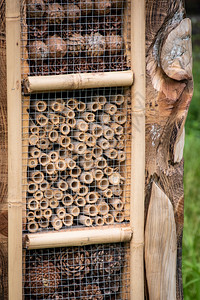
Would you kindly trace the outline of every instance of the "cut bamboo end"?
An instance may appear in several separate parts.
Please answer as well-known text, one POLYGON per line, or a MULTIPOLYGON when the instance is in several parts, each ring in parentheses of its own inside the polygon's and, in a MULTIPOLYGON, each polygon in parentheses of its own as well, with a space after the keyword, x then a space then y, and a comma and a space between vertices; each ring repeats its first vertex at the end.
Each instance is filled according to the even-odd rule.
POLYGON ((44 198, 40 201, 40 208, 44 210, 48 208, 49 206, 49 200, 44 198))
POLYGON ((44 174, 40 171, 31 171, 30 174, 30 178, 31 178, 33 182, 38 184, 42 182, 44 179, 44 174))
POLYGON ((72 226, 73 224, 73 216, 70 214, 66 213, 66 214, 63 220, 63 224, 68 227, 72 226))
POLYGON ((76 141, 73 142, 74 148, 74 153, 80 154, 80 155, 84 154, 87 148, 86 144, 82 142, 74 142, 76 141))
MULTIPOLYGON (((85 160, 84 157, 85 156, 81 157, 80 156, 79 162, 81 167, 86 171, 91 170, 93 166, 94 163, 92 157, 91 160, 85 160)), ((93 172, 92 173, 93 175, 93 172)))
POLYGON ((39 221, 39 227, 43 228, 47 228, 49 225, 49 219, 48 219, 43 216, 39 221))
POLYGON ((125 217, 125 215, 123 211, 111 211, 112 216, 113 214, 114 220, 118 223, 122 223, 124 221, 125 217))
POLYGON ((87 202, 87 203, 92 204, 96 203, 99 198, 99 194, 96 192, 89 192, 86 196, 85 198, 87 202))
POLYGON ((81 168, 79 166, 75 166, 75 168, 74 168, 69 171, 69 175, 72 177, 77 178, 80 176, 81 172, 81 168))
POLYGON ((112 197, 113 195, 113 193, 111 189, 109 188, 108 188, 104 190, 98 190, 98 193, 106 198, 108 198, 108 199, 112 197))
POLYGON ((93 181, 93 177, 92 173, 88 172, 82 172, 80 176, 80 181, 83 183, 87 184, 91 184, 93 181))
POLYGON ((109 213, 110 214, 108 214, 104 216, 103 217, 104 221, 106 225, 110 225, 114 224, 114 219, 113 215, 109 213))
POLYGON ((38 163, 38 159, 36 158, 29 158, 28 161, 28 166, 29 168, 33 168, 37 167, 38 163))
POLYGON ((70 130, 70 126, 66 124, 61 124, 59 130, 60 128, 60 131, 62 135, 66 135, 69 134, 70 130))
POLYGON ((84 206, 82 210, 83 214, 84 214, 91 217, 96 216, 98 213, 98 207, 97 209, 96 205, 93 205, 89 204, 85 206, 84 206))
POLYGON ((114 172, 110 177, 109 175, 109 182, 113 185, 119 185, 121 180, 121 176, 118 172, 114 172))
POLYGON ((94 112, 98 111, 101 107, 101 106, 98 101, 93 101, 95 102, 91 102, 87 104, 87 110, 90 111, 94 112))
POLYGON ((87 134, 86 137, 86 145, 89 147, 94 147, 96 144, 96 138, 91 134, 87 134))
POLYGON ((76 119, 74 118, 70 118, 66 120, 66 122, 70 127, 71 128, 75 128, 76 124, 76 119))
POLYGON ((109 123, 111 119, 109 114, 103 113, 99 115, 98 118, 100 122, 104 124, 108 124, 109 123))
POLYGON ((60 219, 56 216, 52 216, 51 219, 51 223, 52 227, 56 230, 60 230, 62 228, 63 224, 62 220, 60 219))
POLYGON ((39 133, 39 127, 37 125, 36 126, 34 122, 30 121, 29 129, 30 129, 31 134, 38 135, 39 133))
POLYGON ((34 211, 35 217, 36 219, 40 219, 42 216, 42 211, 43 210, 39 209, 34 211))
POLYGON ((56 172, 52 174, 48 174, 48 176, 47 176, 49 181, 52 182, 56 182, 58 178, 58 173, 56 172))
POLYGON ((112 116, 113 115, 117 112, 117 106, 113 104, 109 103, 108 102, 105 106, 105 108, 104 108, 106 113, 112 116))
POLYGON ((44 197, 48 199, 54 198, 53 197, 53 190, 48 188, 48 189, 44 191, 44 197))
POLYGON ((41 150, 40 150, 36 147, 30 147, 29 152, 30 156, 34 158, 39 158, 41 154, 41 150))
POLYGON ((33 211, 29 211, 26 216, 26 218, 29 223, 33 221, 34 223, 35 217, 35 213, 33 211))
POLYGON ((55 126, 55 125, 59 125, 60 119, 59 120, 59 115, 54 113, 55 112, 50 112, 48 115, 47 121, 49 117, 50 122, 55 126))
POLYGON ((60 144, 63 148, 67 148, 70 144, 71 142, 71 138, 68 136, 62 136, 62 135, 58 137, 58 144, 60 144))
POLYGON ((71 110, 75 110, 77 108, 78 102, 76 99, 72 98, 68 99, 66 104, 67 108, 71 110))
POLYGON ((117 160, 120 162, 124 162, 126 159, 126 153, 123 151, 118 151, 117 156, 117 160))
POLYGON ((97 124, 91 123, 90 122, 90 126, 89 126, 91 134, 96 138, 100 138, 98 137, 102 136, 103 132, 103 130, 102 126, 97 124))
POLYGON ((105 96, 95 96, 94 98, 93 96, 93 101, 98 102, 100 106, 100 109, 104 108, 103 107, 107 102, 107 100, 105 96))
POLYGON ((50 156, 45 153, 41 153, 41 154, 38 160, 39 160, 39 162, 42 166, 46 166, 49 162, 50 164, 50 156))
POLYGON ((111 148, 115 148, 116 147, 118 142, 117 141, 115 138, 113 138, 109 140, 109 143, 111 148))
POLYGON ((49 138, 40 138, 37 143, 36 146, 40 149, 44 150, 45 149, 49 149, 50 143, 48 139, 49 138))
POLYGON ((50 208, 54 209, 58 207, 59 205, 59 201, 56 199, 53 198, 49 200, 49 204, 50 208))
POLYGON ((32 102, 31 103, 31 107, 37 111, 39 112, 43 112, 46 111, 47 107, 47 103, 45 101, 41 100, 37 100, 32 102))
POLYGON ((28 184, 28 189, 27 187, 28 193, 33 194, 38 190, 38 184, 32 181, 29 181, 28 184))
POLYGON ((117 150, 113 148, 105 150, 104 155, 105 153, 105 157, 106 156, 111 159, 112 159, 112 160, 117 158, 118 154, 117 150))
POLYGON ((39 201, 34 198, 30 198, 29 200, 28 198, 27 205, 28 209, 33 210, 31 211, 39 209, 40 205, 39 206, 39 201))
POLYGON ((59 180, 56 185, 58 186, 56 187, 62 191, 66 191, 68 189, 68 185, 67 182, 63 180, 59 180))
POLYGON ((98 216, 97 216, 95 217, 94 218, 94 223, 98 226, 103 226, 104 224, 104 219, 102 217, 98 216))
POLYGON ((93 148, 92 149, 92 155, 94 158, 98 158, 102 156, 103 152, 104 151, 100 148, 102 147, 96 146, 93 148))
POLYGON ((64 219, 65 215, 66 215, 66 211, 64 207, 59 207, 57 208, 56 209, 56 214, 59 219, 64 219))
POLYGON ((91 112, 84 112, 82 115, 82 117, 86 122, 90 123, 95 121, 95 114, 91 112))
POLYGON ((76 126, 74 126, 78 129, 77 130, 83 131, 81 132, 86 132, 88 129, 88 123, 86 122, 82 119, 78 119, 77 121, 76 119, 76 126))
POLYGON ((114 135, 114 131, 111 127, 104 125, 103 126, 103 134, 106 139, 109 140, 113 139, 114 135))
POLYGON ((72 205, 74 200, 73 196, 70 194, 65 194, 62 199, 62 204, 66 207, 72 205))
POLYGON ((121 72, 85 73, 74 74, 64 75, 40 76, 29 76, 24 83, 26 92, 28 93, 32 93, 50 91, 65 90, 84 89, 91 88, 106 87, 131 86, 133 83, 133 71, 123 71, 121 72))
POLYGON ((99 200, 97 203, 97 206, 99 215, 100 215, 104 216, 108 214, 109 210, 109 205, 104 201, 99 200))
POLYGON ((34 233, 37 232, 39 227, 37 223, 33 221, 32 221, 28 223, 27 228, 30 233, 34 233))
POLYGON ((92 172, 93 177, 95 181, 98 181, 102 179, 104 174, 102 170, 100 169, 94 169, 90 172, 92 172))
POLYGON ((98 138, 97 144, 104 150, 105 150, 109 149, 110 145, 108 140, 104 138, 100 138, 99 140, 98 138))
POLYGON ((109 180, 107 178, 103 177, 103 178, 96 182, 96 186, 101 190, 106 190, 108 188, 109 184, 109 180))
POLYGON ((107 166, 107 162, 105 158, 101 157, 98 157, 95 162, 94 165, 97 169, 103 169, 107 166))
POLYGON ((52 210, 49 208, 45 209, 43 212, 43 216, 48 219, 50 219, 52 215, 52 210))
POLYGON ((63 99, 58 99, 50 101, 50 106, 53 111, 58 112, 62 112, 64 108, 65 105, 63 99))
POLYGON ((107 176, 111 176, 112 175, 114 171, 112 167, 107 166, 104 170, 104 174, 107 176))
POLYGON ((35 117, 36 123, 40 126, 42 127, 47 125, 48 121, 48 119, 44 114, 38 113, 37 113, 35 117))
POLYGON ((70 205, 72 206, 69 206, 66 208, 68 213, 72 215, 73 217, 77 217, 80 213, 80 208, 79 207, 75 205, 70 205))
POLYGON ((84 207, 86 204, 86 199, 84 197, 78 196, 74 201, 75 204, 79 207, 84 207))
POLYGON ((80 196, 84 196, 88 194, 86 193, 88 193, 89 189, 87 186, 83 185, 82 186, 81 184, 80 189, 78 192, 79 197, 80 196))
POLYGON ((120 211, 123 209, 124 205, 124 204, 120 199, 116 198, 111 198, 113 199, 109 199, 109 204, 112 205, 112 206, 115 210, 120 211))
POLYGON ((83 102, 79 101, 76 108, 78 112, 84 112, 86 108, 86 104, 83 102))
POLYGON ((48 188, 49 190, 50 185, 48 181, 44 180, 43 182, 39 184, 39 189, 43 192, 47 190, 48 188))
POLYGON ((67 166, 70 170, 74 169, 76 167, 76 163, 73 159, 69 158, 66 158, 66 162, 67 166))
POLYGON ((119 95, 115 95, 110 97, 111 101, 112 102, 117 105, 119 106, 124 103, 125 99, 123 95, 117 94, 119 95))
POLYGON ((87 138, 87 134, 85 132, 81 131, 74 131, 73 133, 73 137, 77 140, 81 142, 86 142, 87 138))
POLYGON ((59 160, 55 162, 55 167, 57 171, 62 171, 66 170, 67 166, 66 162, 64 161, 66 160, 59 159, 59 160))
POLYGON ((50 158, 50 161, 54 163, 55 162, 59 159, 59 157, 58 152, 54 151, 50 151, 52 152, 48 152, 50 153, 48 154, 50 158))
POLYGON ((69 178, 67 181, 69 188, 74 192, 79 192, 80 188, 80 181, 78 179, 74 178, 69 178))
POLYGON ((51 175, 55 173, 56 172, 56 168, 54 164, 54 163, 49 162, 49 163, 46 164, 43 168, 44 172, 48 174, 49 175, 51 175))
POLYGON ((63 111, 62 110, 62 115, 63 115, 68 119, 74 119, 75 117, 75 112, 73 110, 66 107, 65 107, 63 111))
POLYGON ((39 140, 39 139, 38 135, 34 134, 30 134, 32 135, 29 135, 29 144, 32 146, 38 145, 37 144, 39 140))
POLYGON ((53 197, 59 201, 63 198, 63 192, 61 190, 57 189, 53 189, 53 197))
MULTIPOLYGON (((56 232, 51 232, 32 234, 26 234, 24 238, 25 242, 25 246, 27 250, 38 249, 43 249, 47 248, 79 246, 97 244, 115 243, 126 242, 130 242, 132 235, 132 230, 128 227, 117 227, 119 226, 111 227, 105 226, 101 229, 95 228, 91 228, 76 230, 71 230, 56 232)), ((80 224, 87 226, 91 226, 93 222, 92 219, 83 215, 79 215, 78 219, 80 224)))
POLYGON ((118 111, 117 110, 116 114, 114 114, 112 118, 113 118, 113 121, 121 125, 125 124, 127 120, 127 119, 126 115, 118 111))
POLYGON ((111 123, 110 127, 111 125, 111 129, 113 129, 114 133, 117 135, 122 135, 124 132, 124 128, 120 125, 116 123, 111 123))
POLYGON ((39 190, 37 191, 33 194, 33 195, 36 200, 41 200, 43 197, 43 192, 39 190))

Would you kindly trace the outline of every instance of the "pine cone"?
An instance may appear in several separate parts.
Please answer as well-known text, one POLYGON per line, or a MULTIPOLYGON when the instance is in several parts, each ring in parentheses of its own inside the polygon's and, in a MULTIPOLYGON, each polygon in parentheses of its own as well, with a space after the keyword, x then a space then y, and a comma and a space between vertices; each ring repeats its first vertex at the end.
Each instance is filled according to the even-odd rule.
POLYGON ((59 256, 59 266, 61 269, 62 274, 69 279, 84 278, 84 277, 90 270, 90 260, 88 251, 84 250, 83 248, 75 247, 71 248, 63 249, 63 253, 59 256))
POLYGON ((52 263, 47 261, 45 261, 41 264, 37 265, 37 267, 31 267, 27 269, 26 280, 26 281, 25 285, 27 289, 30 289, 30 294, 32 295, 36 295, 38 296, 42 294, 50 294, 55 292, 58 287, 60 283, 60 276, 58 268, 52 263))
POLYGON ((121 278, 119 274, 115 275, 109 276, 100 277, 102 278, 98 279, 98 282, 104 294, 109 295, 118 292, 120 288, 120 284, 121 278))
POLYGON ((27 13, 30 18, 40 18, 44 15, 45 11, 45 4, 43 0, 28 0, 27 3, 27 13))
POLYGON ((93 4, 92 0, 80 0, 77 4, 79 7, 81 11, 81 15, 83 16, 91 14, 93 8, 93 4))
POLYGON ((64 10, 61 5, 57 3, 53 3, 48 6, 47 15, 49 22, 49 24, 59 24, 63 22, 61 21, 63 21, 65 17, 65 13, 64 10))
POLYGON ((117 35, 110 35, 112 36, 107 36, 106 39, 106 49, 109 53, 110 54, 116 54, 121 52, 123 48, 123 38, 121 36, 117 35))
POLYGON ((93 270, 95 275, 103 275, 108 274, 109 276, 116 273, 120 271, 122 266, 123 261, 122 263, 123 256, 121 247, 120 247, 116 245, 111 245, 113 246, 109 246, 109 248, 105 246, 97 246, 96 251, 93 252, 92 257, 92 264, 93 270))
POLYGON ((65 56, 67 51, 67 49, 66 42, 61 38, 55 35, 51 37, 46 41, 46 45, 48 46, 49 52, 49 56, 52 58, 61 58, 65 56))
POLYGON ((66 42, 67 48, 67 52, 68 50, 69 55, 74 56, 78 56, 80 51, 84 50, 85 46, 85 38, 79 34, 76 33, 74 34, 70 37, 69 36, 66 42))
POLYGON ((81 287, 80 298, 82 300, 103 300, 103 296, 100 289, 98 285, 94 284, 88 284, 88 285, 81 287))
POLYGON ((48 54, 48 49, 46 45, 46 44, 39 40, 32 42, 29 46, 29 55, 30 59, 35 60, 43 60, 47 58, 48 54))
POLYGON ((125 1, 123 0, 111 0, 111 4, 113 8, 122 8, 124 3, 125 6, 125 1))
POLYGON ((80 10, 78 6, 74 4, 68 4, 64 6, 65 10, 65 14, 68 22, 70 23, 74 23, 78 21, 79 21, 80 17, 80 10))
POLYGON ((95 12, 96 15, 105 15, 110 13, 111 7, 111 2, 108 0, 94 0, 94 4, 95 12))
POLYGON ((102 34, 97 33, 93 34, 93 33, 90 35, 86 35, 85 37, 86 41, 86 45, 87 53, 85 53, 89 56, 100 56, 104 54, 106 46, 106 42, 104 36, 100 35, 102 34))
POLYGON ((40 20, 40 22, 35 23, 35 21, 31 21, 29 25, 29 31, 31 38, 32 39, 38 38, 36 39, 38 39, 46 37, 48 34, 48 26, 46 22, 46 20, 42 20, 44 19, 40 20))

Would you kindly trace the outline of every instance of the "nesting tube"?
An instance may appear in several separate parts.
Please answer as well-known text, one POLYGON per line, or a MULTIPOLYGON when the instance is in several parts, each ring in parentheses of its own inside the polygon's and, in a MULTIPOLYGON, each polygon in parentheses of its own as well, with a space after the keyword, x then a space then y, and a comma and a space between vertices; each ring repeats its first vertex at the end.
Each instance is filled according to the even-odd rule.
POLYGON ((104 190, 98 190, 98 193, 106 198, 108 198, 108 199, 112 197, 113 195, 113 193, 111 189, 109 188, 108 188, 104 190))
POLYGON ((30 222, 35 220, 35 215, 33 211, 29 211, 26 216, 27 221, 30 222))
POLYGON ((48 117, 51 122, 54 126, 57 125, 59 125, 60 120, 59 119, 59 115, 52 112, 51 111, 48 115, 48 117))
POLYGON ((27 224, 27 228, 30 233, 34 233, 38 231, 38 224, 36 222, 32 221, 27 224))
POLYGON ((50 164, 50 156, 49 155, 45 153, 41 153, 41 154, 38 160, 39 160, 39 162, 42 166, 46 166, 49 162, 50 164))
POLYGON ((111 125, 110 125, 112 130, 113 130, 116 135, 119 135, 123 134, 124 130, 122 126, 116 123, 111 123, 111 125))
POLYGON ((33 194, 38 190, 38 184, 32 181, 29 181, 28 183, 28 187, 27 191, 28 189, 28 193, 33 194))
POLYGON ((118 142, 117 141, 115 138, 113 138, 109 140, 110 148, 115 148, 116 147, 118 142))
POLYGON ((63 198, 63 192, 61 190, 57 189, 53 189, 53 197, 59 201, 60 200, 63 198))
POLYGON ((97 110, 101 109, 101 105, 98 101, 94 101, 87 104, 87 110, 92 112, 96 112, 97 110))
POLYGON ((37 145, 37 147, 43 150, 45 149, 49 149, 50 143, 48 139, 49 138, 42 138, 38 139, 38 141, 36 145, 37 145))
POLYGON ((71 98, 67 100, 66 105, 69 109, 74 110, 77 108, 78 102, 76 99, 72 98, 71 98))
POLYGON ((87 184, 91 184, 93 182, 93 178, 92 173, 88 172, 82 172, 80 176, 80 181, 83 183, 87 184))
POLYGON ((52 152, 48 152, 50 153, 48 154, 50 158, 50 161, 54 163, 55 162, 59 159, 59 156, 57 151, 50 151, 52 152))
POLYGON ((108 188, 109 184, 109 180, 107 178, 103 177, 102 179, 96 182, 96 186, 101 190, 106 190, 108 188))
POLYGON ((100 138, 98 137, 102 136, 103 132, 103 130, 102 126, 98 124, 90 123, 89 127, 90 129, 91 134, 96 138, 100 138))
POLYGON ((72 226, 73 224, 73 216, 70 214, 66 213, 66 214, 62 221, 63 221, 63 224, 68 227, 72 226))
POLYGON ((49 206, 49 200, 45 198, 43 198, 42 200, 41 198, 40 204, 40 208, 44 210, 48 208, 49 206))
POLYGON ((125 219, 125 215, 123 211, 112 211, 111 213, 113 216, 115 221, 119 223, 122 223, 124 220, 125 219))
POLYGON ((67 166, 66 162, 64 161, 66 160, 60 159, 55 162, 55 167, 57 171, 62 171, 66 170, 67 166))
POLYGON ((40 209, 38 209, 34 211, 35 217, 36 219, 40 219, 42 216, 42 210, 40 209))
POLYGON ((110 115, 106 113, 101 113, 103 114, 99 114, 98 118, 101 123, 105 124, 109 124, 110 120, 110 115))
POLYGON ((53 190, 48 188, 48 189, 44 191, 44 197, 48 199, 54 198, 53 197, 53 190))
POLYGON ((86 142, 87 138, 87 134, 85 132, 81 131, 74 131, 73 133, 73 137, 77 140, 81 142, 86 142))
POLYGON ((82 186, 81 184, 80 189, 78 192, 79 197, 80 196, 84 196, 87 195, 88 191, 89 190, 87 186, 83 185, 82 186))
POLYGON ((87 226, 87 227, 92 226, 93 222, 93 218, 92 220, 90 217, 83 215, 79 215, 78 220, 80 224, 87 226))
POLYGON ((38 134, 39 138, 42 138, 46 137, 46 132, 43 126, 41 129, 40 127, 38 134))
POLYGON ((119 95, 114 95, 110 97, 111 102, 112 102, 117 105, 119 106, 120 105, 124 103, 125 99, 123 95, 117 94, 119 95))
POLYGON ((84 154, 85 150, 86 152, 87 147, 85 143, 81 142, 75 142, 73 143, 74 145, 74 152, 81 155, 82 154, 84 154))
POLYGON ((29 168, 33 168, 37 167, 38 163, 38 159, 36 158, 29 158, 28 161, 28 166, 29 168))
POLYGON ((44 112, 47 108, 47 103, 45 101, 41 100, 34 100, 36 101, 31 101, 31 107, 38 112, 44 112))
POLYGON ((75 112, 73 110, 66 107, 65 107, 63 111, 62 110, 62 115, 63 115, 68 119, 74 119, 75 117, 75 112))
POLYGON ((52 215, 52 210, 50 208, 46 208, 48 209, 43 210, 43 216, 48 219, 50 219, 52 215))
POLYGON ((99 197, 98 193, 96 192, 89 192, 86 196, 85 198, 87 203, 92 204, 96 203, 98 201, 99 197))
POLYGON ((93 149, 92 147, 92 155, 94 158, 98 158, 102 156, 103 152, 102 148, 96 145, 93 149))
POLYGON ((56 185, 58 186, 56 187, 62 191, 66 191, 68 189, 68 185, 67 182, 63 180, 59 180, 56 185))
POLYGON ((36 113, 35 117, 36 123, 41 127, 45 127, 43 126, 47 125, 48 121, 48 119, 44 114, 40 113, 36 113))
POLYGON ((107 177, 108 176, 112 175, 114 171, 112 167, 108 166, 105 168, 104 169, 104 173, 107 177))
POLYGON ((90 172, 92 172, 93 177, 95 181, 97 181, 101 180, 104 174, 102 170, 100 169, 94 169, 90 172))
POLYGON ((30 147, 29 151, 29 155, 34 158, 39 158, 41 154, 41 150, 36 147, 30 147))
POLYGON ((126 115, 118 111, 117 112, 117 113, 113 115, 113 118, 112 116, 113 121, 121 125, 125 124, 127 120, 127 119, 126 115))
POLYGON ((93 217, 91 216, 96 216, 98 214, 98 210, 96 206, 96 205, 89 204, 85 206, 84 206, 82 210, 83 212, 83 214, 87 215, 93 217))
POLYGON ((121 176, 118 172, 114 172, 110 177, 109 175, 109 182, 113 185, 119 185, 120 184, 121 176))
POLYGON ((30 174, 30 178, 31 178, 33 182, 38 184, 42 182, 44 179, 44 174, 40 171, 31 171, 30 174))
POLYGON ((57 181, 58 177, 58 173, 56 172, 52 174, 48 174, 48 180, 53 182, 57 181))
POLYGON ((73 152, 74 150, 74 145, 71 143, 70 143, 67 148, 70 152, 73 152))
POLYGON ((88 130, 88 123, 86 122, 82 119, 78 119, 77 121, 76 119, 76 126, 77 130, 79 130, 85 132, 88 130))
POLYGON ((66 120, 66 122, 70 127, 71 128, 75 128, 76 124, 76 119, 74 118, 70 118, 66 120))
POLYGON ((39 128, 35 123, 30 121, 29 129, 31 133, 31 134, 38 135, 39 133, 39 128))
POLYGON ((56 214, 59 219, 63 219, 65 217, 66 213, 65 208, 63 207, 57 207, 56 210, 56 214))
POLYGON ((92 160, 93 156, 92 151, 87 149, 85 153, 84 152, 83 157, 85 161, 92 160))
POLYGON ((43 216, 42 217, 39 221, 40 222, 38 222, 40 227, 43 228, 47 228, 49 225, 49 219, 48 219, 43 216))
POLYGON ((54 164, 55 163, 50 162, 48 163, 44 166, 43 167, 44 172, 45 172, 49 175, 51 175, 55 173, 56 172, 56 168, 54 164))
POLYGON ((86 199, 84 197, 78 196, 74 201, 75 204, 79 207, 84 207, 86 204, 86 199))
POLYGON ((63 224, 62 220, 60 219, 56 216, 52 216, 51 219, 51 223, 52 227, 56 230, 58 230, 62 228, 63 224))
POLYGON ((80 208, 79 207, 75 205, 70 205, 72 206, 69 206, 66 208, 68 213, 75 217, 77 217, 80 213, 80 208))
POLYGON ((68 135, 70 131, 70 126, 66 124, 61 124, 59 128, 60 131, 62 135, 68 135))
POLYGON ((41 200, 43 197, 43 192, 39 190, 37 190, 33 195, 36 200, 41 200))
POLYGON ((76 108, 78 112, 84 112, 86 108, 86 104, 84 102, 80 101, 77 103, 77 107, 76 108))
POLYGON ((46 133, 47 132, 48 132, 54 129, 54 126, 49 120, 48 123, 43 127, 46 133))
POLYGON ((102 217, 98 216, 97 216, 95 217, 94 218, 94 223, 98 226, 103 226, 104 224, 104 219, 102 217))
POLYGON ((72 169, 71 169, 69 173, 71 177, 78 178, 80 176, 81 172, 81 168, 78 166, 76 166, 72 169))
POLYGON ((116 159, 118 154, 117 150, 113 148, 105 150, 104 154, 106 154, 104 155, 111 159, 116 159))
POLYGON ((95 114, 91 112, 84 112, 82 115, 83 120, 84 120, 89 123, 96 121, 95 120, 95 114))
POLYGON ((90 160, 85 160, 84 157, 80 157, 79 163, 82 168, 86 171, 91 170, 93 166, 93 162, 94 163, 92 159, 90 160))
POLYGON ((110 145, 108 140, 104 138, 100 138, 97 142, 98 145, 104 150, 105 150, 109 149, 110 145))
POLYGON ((86 139, 86 145, 89 147, 94 147, 96 144, 96 138, 91 134, 87 134, 86 139))
POLYGON ((111 198, 113 199, 109 199, 109 204, 112 205, 112 206, 115 210, 120 211, 123 209, 124 205, 124 203, 118 198, 111 198))
POLYGON ((53 209, 57 208, 59 205, 59 201, 57 199, 53 198, 49 200, 49 206, 53 209))
POLYGON ((67 148, 71 142, 71 138, 69 136, 65 136, 61 135, 58 137, 58 144, 60 144, 63 148, 67 148))
POLYGON ((114 130, 109 126, 104 125, 102 126, 103 130, 103 136, 108 140, 109 140, 113 139, 114 135, 114 130))
POLYGON ((122 195, 123 191, 121 187, 119 186, 121 185, 114 185, 116 186, 111 186, 111 189, 113 193, 113 195, 118 196, 122 195))
POLYGON ((34 198, 30 198, 29 200, 28 198, 27 205, 28 209, 31 210, 35 210, 39 209, 40 205, 39 206, 39 201, 34 198))
POLYGON ((65 159, 68 168, 71 170, 75 168, 76 166, 76 162, 71 158, 66 158, 66 161, 65 159))
POLYGON ((74 192, 79 192, 80 188, 80 181, 76 178, 68 178, 67 181, 69 188, 74 192))
POLYGON ((74 198, 71 194, 65 194, 62 199, 62 203, 65 207, 70 206, 73 204, 74 198))
POLYGON ((114 115, 117 111, 117 106, 111 103, 107 103, 105 106, 105 108, 104 108, 106 113, 111 114, 109 115, 114 115))
POLYGON ((114 224, 114 219, 113 215, 109 213, 110 214, 108 214, 104 216, 103 217, 104 221, 106 225, 110 225, 114 224))
POLYGON ((103 157, 99 157, 95 160, 94 165, 95 167, 99 169, 103 169, 107 166, 107 162, 105 158, 103 157))
POLYGON ((105 96, 95 96, 94 98, 93 96, 93 100, 92 98, 93 102, 98 102, 100 107, 99 109, 103 109, 102 108, 107 102, 107 100, 105 96))
POLYGON ((117 160, 120 162, 124 162, 126 159, 126 155, 124 151, 118 151, 117 154, 117 160))
POLYGON ((104 201, 100 201, 100 199, 97 203, 97 207, 99 215, 102 215, 103 216, 108 214, 109 210, 109 205, 104 201))
POLYGON ((51 100, 50 103, 50 107, 53 111, 58 112, 62 112, 64 108, 65 104, 63 100, 64 99, 57 99, 55 100, 51 100))
POLYGON ((32 135, 29 135, 29 144, 32 146, 38 145, 37 144, 39 140, 39 139, 38 135, 34 134, 30 134, 32 135))

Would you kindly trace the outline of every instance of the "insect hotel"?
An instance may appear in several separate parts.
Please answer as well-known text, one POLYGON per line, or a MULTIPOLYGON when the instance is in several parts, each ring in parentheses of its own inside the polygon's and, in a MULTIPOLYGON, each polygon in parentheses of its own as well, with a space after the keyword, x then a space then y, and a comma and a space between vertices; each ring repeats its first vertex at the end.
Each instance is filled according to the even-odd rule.
POLYGON ((0 76, 1 80, 0 97, 1 132, 0 149, 1 160, 0 253, 0 298, 12 300, 45 299, 119 300, 162 299, 177 300, 182 299, 181 258, 181 246, 183 223, 183 165, 184 125, 192 93, 191 54, 191 21, 185 17, 182 1, 96 0, 1 0, 0 51, 0 76))

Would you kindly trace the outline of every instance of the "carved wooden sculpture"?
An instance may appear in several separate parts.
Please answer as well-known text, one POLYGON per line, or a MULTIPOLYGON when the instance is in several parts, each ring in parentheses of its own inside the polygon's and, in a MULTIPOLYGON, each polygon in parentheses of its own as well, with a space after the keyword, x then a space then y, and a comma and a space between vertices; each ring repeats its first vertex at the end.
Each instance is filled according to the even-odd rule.
POLYGON ((147 0, 146 5, 146 59, 147 81, 146 118, 146 188, 145 211, 146 217, 145 240, 145 260, 147 287, 146 290, 146 299, 163 299, 178 300, 183 299, 181 266, 182 246, 183 216, 184 195, 183 190, 183 157, 184 135, 184 126, 193 91, 192 70, 191 31, 191 23, 189 19, 185 18, 185 14, 182 1, 178 0, 174 1, 170 0, 147 0), (172 282, 174 273, 176 273, 176 286, 172 282), (173 263, 175 254, 177 256, 176 263, 173 263), (159 230, 156 217, 156 215, 160 223, 159 230), (160 207, 156 206, 160 201, 160 207), (159 282, 155 280, 159 277, 159 282))

